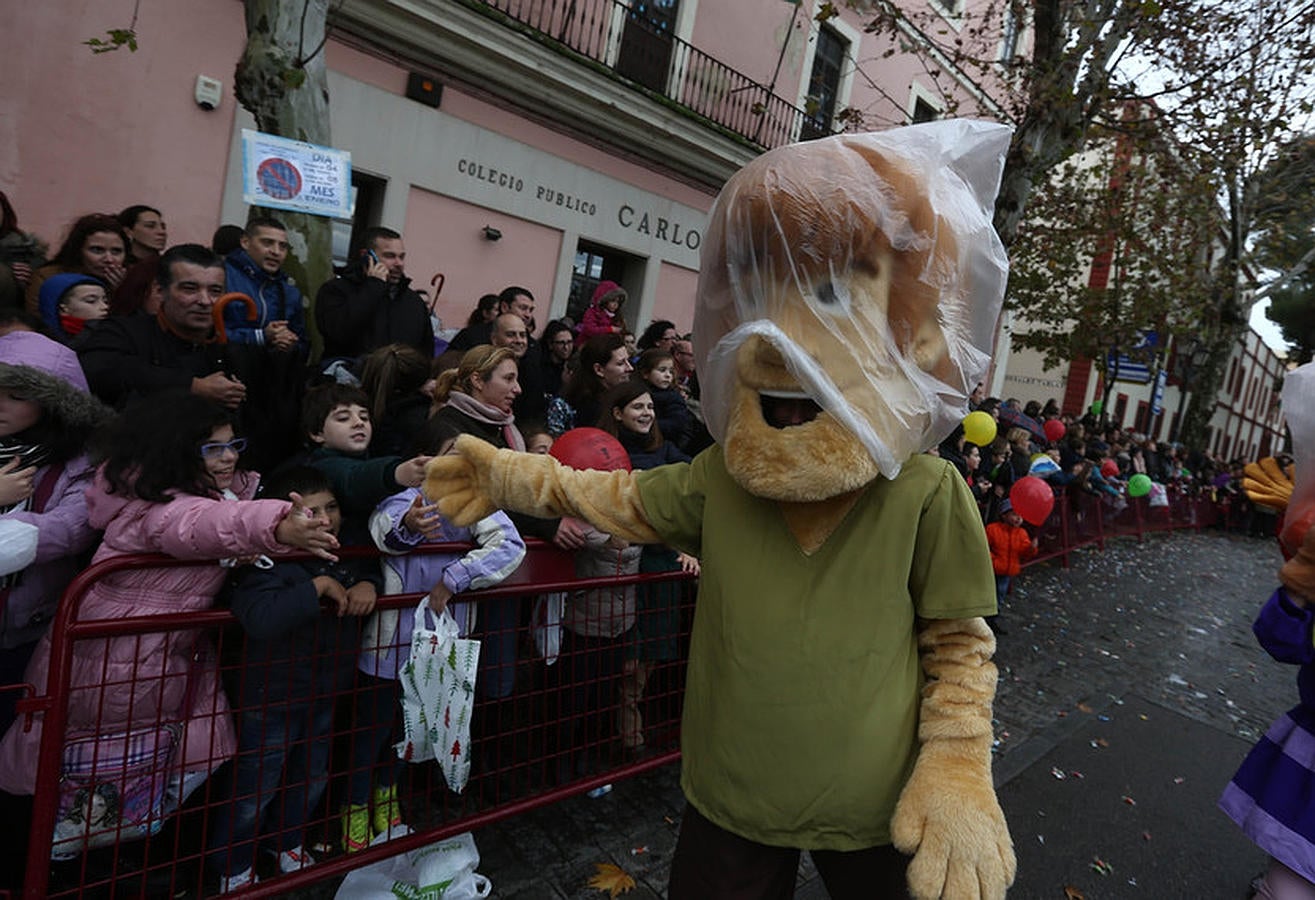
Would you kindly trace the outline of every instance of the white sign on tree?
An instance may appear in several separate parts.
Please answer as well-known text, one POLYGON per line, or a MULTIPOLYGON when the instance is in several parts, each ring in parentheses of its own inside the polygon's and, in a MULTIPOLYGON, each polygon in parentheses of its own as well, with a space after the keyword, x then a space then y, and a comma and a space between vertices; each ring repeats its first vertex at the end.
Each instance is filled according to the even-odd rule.
POLYGON ((351 218, 351 153, 245 129, 242 133, 243 163, 243 199, 247 204, 335 218, 351 218))

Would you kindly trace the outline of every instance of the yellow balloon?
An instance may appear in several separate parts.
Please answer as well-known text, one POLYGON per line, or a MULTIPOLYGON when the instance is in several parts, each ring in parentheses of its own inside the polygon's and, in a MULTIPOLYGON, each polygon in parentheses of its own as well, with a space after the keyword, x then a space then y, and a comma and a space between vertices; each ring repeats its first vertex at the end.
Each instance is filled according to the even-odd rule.
POLYGON ((981 446, 989 445, 995 438, 997 430, 995 420, 990 414, 980 411, 969 413, 962 421, 966 441, 981 446))

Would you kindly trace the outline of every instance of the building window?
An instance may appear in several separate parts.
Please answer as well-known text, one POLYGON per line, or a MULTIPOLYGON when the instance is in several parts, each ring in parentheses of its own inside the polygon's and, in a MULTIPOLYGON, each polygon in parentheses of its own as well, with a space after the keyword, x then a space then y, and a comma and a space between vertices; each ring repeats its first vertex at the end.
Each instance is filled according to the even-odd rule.
POLYGON ((1121 393, 1117 394, 1113 419, 1113 424, 1120 428, 1124 427, 1126 413, 1128 401, 1128 395, 1121 393))
POLYGON ((615 70, 621 74, 659 93, 665 93, 679 3, 675 0, 634 0, 627 13, 615 70))
POLYGON ((940 111, 921 97, 916 97, 912 117, 912 123, 915 124, 934 121, 939 117, 940 111))
POLYGON ((1014 7, 1011 5, 1006 8, 1003 26, 1001 48, 999 58, 1001 62, 1009 62, 1017 56, 1019 43, 1022 29, 1019 17, 1014 7))
POLYGON ((832 124, 836 111, 844 61, 848 51, 848 44, 837 31, 823 24, 818 30, 816 47, 805 104, 805 117, 801 131, 801 140, 809 140, 832 134, 832 124))

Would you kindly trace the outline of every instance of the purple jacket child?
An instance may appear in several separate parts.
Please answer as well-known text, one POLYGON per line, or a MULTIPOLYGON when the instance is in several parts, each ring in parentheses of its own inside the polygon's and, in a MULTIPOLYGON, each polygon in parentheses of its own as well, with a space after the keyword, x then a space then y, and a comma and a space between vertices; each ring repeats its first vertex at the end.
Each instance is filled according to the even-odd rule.
MULTIPOLYGON (((498 511, 467 529, 442 521, 440 534, 431 537, 431 542, 474 542, 479 546, 466 553, 413 554, 409 552, 425 542, 425 537, 409 530, 402 521, 416 497, 424 497, 419 489, 408 488, 381 502, 370 519, 370 530, 375 543, 383 552, 384 594, 428 591, 441 579, 454 594, 499 584, 514 572, 525 556, 525 543, 506 514, 498 511)), ((399 669, 409 657, 414 617, 407 610, 377 611, 365 624, 359 670, 379 678, 396 678, 399 669)), ((464 636, 474 629, 477 603, 458 600, 448 605, 464 636)))

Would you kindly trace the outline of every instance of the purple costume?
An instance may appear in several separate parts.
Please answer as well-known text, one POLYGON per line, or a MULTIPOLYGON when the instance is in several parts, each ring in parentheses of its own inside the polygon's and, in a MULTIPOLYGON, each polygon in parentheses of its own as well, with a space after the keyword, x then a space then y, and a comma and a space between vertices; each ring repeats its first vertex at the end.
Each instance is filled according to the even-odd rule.
POLYGON ((1309 800, 1315 788, 1315 643, 1312 639, 1315 610, 1293 604, 1284 588, 1279 588, 1264 606, 1252 628, 1262 646, 1276 661, 1300 665, 1298 680, 1300 703, 1274 722, 1246 758, 1220 798, 1219 805, 1261 849, 1307 879, 1315 883, 1315 806, 1309 800))

